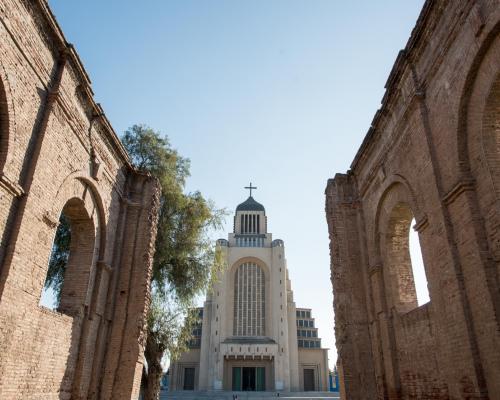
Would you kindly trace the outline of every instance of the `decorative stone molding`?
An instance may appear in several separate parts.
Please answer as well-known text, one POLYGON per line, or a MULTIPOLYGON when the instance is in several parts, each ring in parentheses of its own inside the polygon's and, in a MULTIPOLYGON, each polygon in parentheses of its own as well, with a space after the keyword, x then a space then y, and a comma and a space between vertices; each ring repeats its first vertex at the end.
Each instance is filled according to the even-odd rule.
POLYGON ((429 226, 429 224, 427 216, 423 216, 420 220, 415 222, 417 223, 413 226, 414 231, 421 233, 429 226))
POLYGON ((0 187, 4 189, 14 197, 19 197, 23 195, 25 193, 23 189, 18 183, 14 182, 7 177, 4 173, 0 173, 0 187))
POLYGON ((59 222, 58 218, 53 215, 50 211, 46 211, 43 215, 43 220, 48 226, 52 228, 56 228, 59 224, 59 222))
POLYGON ((448 206, 454 202, 461 194, 465 192, 474 190, 474 180, 470 178, 465 178, 456 183, 453 187, 443 198, 444 204, 448 206))

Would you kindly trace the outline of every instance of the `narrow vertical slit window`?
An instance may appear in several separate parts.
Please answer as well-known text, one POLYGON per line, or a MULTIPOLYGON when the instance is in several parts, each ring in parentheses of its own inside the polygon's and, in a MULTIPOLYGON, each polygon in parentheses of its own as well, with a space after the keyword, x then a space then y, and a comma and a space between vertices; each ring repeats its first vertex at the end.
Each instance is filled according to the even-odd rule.
POLYGON ((409 232, 409 248, 412 270, 418 305, 422 305, 430 301, 430 298, 428 290, 428 283, 424 266, 419 237, 419 234, 411 227, 415 226, 415 218, 411 222, 409 232))

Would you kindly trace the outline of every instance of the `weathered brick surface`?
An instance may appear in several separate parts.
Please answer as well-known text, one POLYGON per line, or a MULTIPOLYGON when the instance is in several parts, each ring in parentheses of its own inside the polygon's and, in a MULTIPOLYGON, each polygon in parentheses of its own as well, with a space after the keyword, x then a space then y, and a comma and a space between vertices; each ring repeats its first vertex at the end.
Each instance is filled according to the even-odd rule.
POLYGON ((0 5, 0 230, 1 238, 0 261, 0 399, 118 399, 137 398, 142 369, 145 317, 149 301, 149 285, 158 206, 159 188, 155 180, 134 170, 125 151, 99 106, 93 100, 89 79, 72 47, 67 44, 48 7, 45 0, 1 0, 0 5), (63 209, 71 221, 72 231, 71 253, 59 313, 39 306, 58 218, 63 209))
POLYGON ((385 95, 364 141, 347 174, 338 174, 328 182, 326 190, 326 211, 331 243, 332 278, 336 324, 336 336, 346 399, 500 399, 500 188, 500 1, 428 0, 425 5, 405 49, 400 53, 387 82, 385 95), (408 247, 408 234, 413 216, 419 234, 431 301, 417 308, 408 247))

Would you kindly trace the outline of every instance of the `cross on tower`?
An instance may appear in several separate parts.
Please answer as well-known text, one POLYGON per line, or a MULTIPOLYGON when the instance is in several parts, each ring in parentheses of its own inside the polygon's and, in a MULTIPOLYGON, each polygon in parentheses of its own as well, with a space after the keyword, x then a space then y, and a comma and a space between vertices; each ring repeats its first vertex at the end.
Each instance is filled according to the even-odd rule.
POLYGON ((257 187, 253 187, 251 181, 250 184, 247 188, 246 186, 245 189, 249 189, 250 191, 250 198, 252 195, 252 189, 257 189, 257 187))

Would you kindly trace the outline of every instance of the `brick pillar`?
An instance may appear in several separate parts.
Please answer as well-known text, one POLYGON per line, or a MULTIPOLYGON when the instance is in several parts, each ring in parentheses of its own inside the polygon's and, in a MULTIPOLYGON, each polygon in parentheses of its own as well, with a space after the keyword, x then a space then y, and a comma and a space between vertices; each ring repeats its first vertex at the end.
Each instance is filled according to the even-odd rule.
POLYGON ((331 266, 331 279, 335 294, 334 301, 336 342, 342 373, 340 384, 345 394, 344 398, 350 400, 373 399, 376 392, 375 376, 369 329, 369 320, 365 293, 366 285, 367 267, 363 262, 363 241, 359 231, 360 221, 360 211, 356 193, 355 183, 350 175, 337 174, 333 180, 329 180, 326 190, 326 212, 330 238, 331 266))
POLYGON ((122 251, 113 267, 117 269, 119 273, 114 294, 115 298, 114 310, 111 319, 111 331, 107 343, 107 351, 100 399, 122 400, 129 399, 137 400, 139 394, 143 365, 143 356, 146 337, 146 317, 150 299, 150 283, 156 233, 157 216, 159 204, 159 188, 156 181, 145 175, 134 173, 130 173, 128 185, 129 189, 128 197, 122 206, 125 210, 125 217, 121 246, 122 251))

